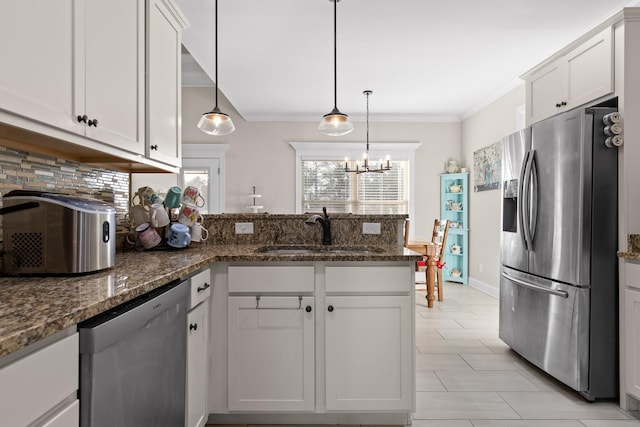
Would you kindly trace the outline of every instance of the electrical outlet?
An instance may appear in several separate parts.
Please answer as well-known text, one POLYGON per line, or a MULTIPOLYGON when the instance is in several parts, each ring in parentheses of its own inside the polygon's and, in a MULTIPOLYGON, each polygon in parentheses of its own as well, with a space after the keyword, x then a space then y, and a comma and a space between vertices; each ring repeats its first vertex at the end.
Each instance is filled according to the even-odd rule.
POLYGON ((381 232, 380 223, 363 223, 363 234, 381 234, 381 232))
POLYGON ((252 222, 246 222, 242 223, 235 223, 235 234, 252 234, 254 233, 254 229, 253 224, 252 222))
POLYGON ((480 273, 483 272, 483 263, 478 263, 478 270, 480 273))

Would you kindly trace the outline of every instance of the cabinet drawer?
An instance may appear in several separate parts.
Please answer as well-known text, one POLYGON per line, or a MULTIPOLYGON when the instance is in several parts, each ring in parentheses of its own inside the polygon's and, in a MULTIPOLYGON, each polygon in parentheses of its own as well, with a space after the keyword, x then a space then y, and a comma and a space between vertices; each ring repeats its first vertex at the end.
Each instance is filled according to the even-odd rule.
POLYGON ((237 292, 250 292, 254 293, 277 292, 314 292, 314 266, 230 266, 228 273, 228 284, 230 293, 237 292))
POLYGON ((630 287, 636 288, 640 288, 640 263, 636 261, 625 260, 624 264, 626 283, 623 285, 630 287))
POLYGON ((337 292, 372 293, 379 292, 406 293, 412 290, 413 283, 412 278, 413 271, 411 267, 405 266, 343 266, 329 267, 325 268, 326 286, 326 293, 337 292))
POLYGON ((211 272, 209 268, 208 268, 191 277, 190 294, 190 300, 189 309, 191 309, 209 297, 211 292, 211 287, 212 283, 211 278, 211 272))
POLYGON ((7 426, 25 426, 41 416, 69 396, 75 393, 78 388, 78 361, 79 353, 78 334, 75 333, 10 364, 0 370, 0 425, 7 426))

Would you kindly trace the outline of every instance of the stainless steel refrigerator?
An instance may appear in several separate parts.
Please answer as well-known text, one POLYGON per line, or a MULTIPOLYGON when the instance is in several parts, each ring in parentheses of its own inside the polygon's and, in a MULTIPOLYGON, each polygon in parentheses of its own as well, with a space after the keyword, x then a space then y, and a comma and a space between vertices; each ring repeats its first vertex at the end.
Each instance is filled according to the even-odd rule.
POLYGON ((617 237, 617 149, 605 147, 603 116, 616 110, 609 108, 588 108, 573 110, 547 119, 504 139, 502 169, 503 175, 501 221, 501 261, 499 337, 514 350, 535 365, 582 394, 588 400, 616 397, 618 393, 618 356, 617 237))

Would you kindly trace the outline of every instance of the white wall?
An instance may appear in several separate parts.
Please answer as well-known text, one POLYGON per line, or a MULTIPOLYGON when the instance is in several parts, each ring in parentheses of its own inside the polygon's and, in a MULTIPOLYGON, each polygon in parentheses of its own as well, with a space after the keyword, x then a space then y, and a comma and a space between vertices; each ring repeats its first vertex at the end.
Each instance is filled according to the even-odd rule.
MULTIPOLYGON (((481 192, 471 192, 469 199, 469 225, 470 229, 469 240, 469 276, 472 284, 489 285, 491 293, 497 295, 499 287, 500 237, 500 216, 501 190, 490 190, 481 192)), ((473 180, 473 152, 499 141, 505 136, 518 130, 516 126, 516 109, 525 103, 525 89, 523 84, 463 121, 462 126, 462 151, 464 164, 469 165, 471 185, 473 180)))
MULTIPOLYGON (((257 192, 263 195, 261 202, 269 213, 295 213, 295 152, 288 142, 360 141, 364 144, 366 136, 364 123, 355 122, 356 129, 350 134, 339 138, 325 136, 316 129, 323 112, 318 114, 318 122, 245 122, 223 96, 219 100, 220 108, 232 117, 237 130, 230 135, 219 137, 208 135, 198 130, 196 124, 202 114, 213 107, 214 99, 213 88, 183 88, 182 101, 182 143, 210 143, 229 144, 231 148, 226 153, 226 205, 222 211, 229 213, 247 212, 247 196, 255 185, 257 192)), ((421 142, 422 145, 416 153, 416 218, 410 218, 415 227, 415 237, 430 239, 434 219, 439 216, 439 174, 443 171, 445 159, 454 158, 459 159, 461 154, 461 123, 386 123, 370 122, 370 143, 381 142, 421 142)))

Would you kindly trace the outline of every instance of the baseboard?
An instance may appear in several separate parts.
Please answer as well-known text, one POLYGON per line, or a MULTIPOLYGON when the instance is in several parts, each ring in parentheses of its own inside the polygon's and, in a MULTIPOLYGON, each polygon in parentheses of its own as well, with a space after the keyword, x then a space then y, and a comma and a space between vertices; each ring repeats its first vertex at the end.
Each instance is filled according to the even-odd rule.
POLYGON ((494 298, 499 299, 499 287, 493 286, 472 277, 469 277, 468 285, 494 298))

